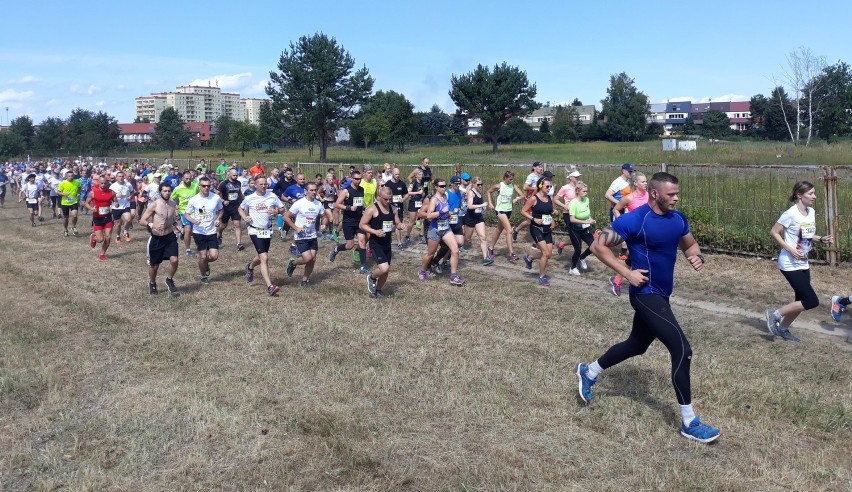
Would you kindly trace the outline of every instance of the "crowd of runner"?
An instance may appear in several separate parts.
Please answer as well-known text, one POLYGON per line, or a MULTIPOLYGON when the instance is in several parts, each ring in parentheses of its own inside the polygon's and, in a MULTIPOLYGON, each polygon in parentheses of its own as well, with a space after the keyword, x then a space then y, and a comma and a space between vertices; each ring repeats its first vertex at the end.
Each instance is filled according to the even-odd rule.
MULTIPOLYGON (((180 170, 167 162, 158 167, 138 162, 113 164, 58 160, 50 163, 8 163, 0 169, 0 207, 5 206, 6 187, 25 205, 33 228, 47 217, 63 219, 63 235, 79 235, 79 215, 91 215, 92 227, 88 242, 104 262, 111 243, 131 242, 136 225, 145 232, 150 295, 158 294, 157 279, 161 263, 168 261, 165 284, 170 294, 179 295, 174 279, 181 255, 196 258, 201 284, 210 283, 211 268, 233 233, 233 246, 238 252, 246 249, 242 225, 256 254, 245 266, 245 282, 253 283, 257 268, 270 297, 281 291, 271 280, 269 253, 274 236, 289 242, 288 278, 301 271, 300 286, 309 287, 322 239, 331 243, 326 259, 333 263, 341 252, 350 251, 371 297, 382 298, 394 250, 407 249, 415 241, 426 245, 417 274, 421 283, 448 272, 450 285, 464 286, 459 270, 460 255, 476 233, 483 267, 495 264, 497 243, 505 236, 505 260, 514 263, 521 259, 528 270, 538 263, 538 285, 549 286, 548 268, 554 248, 561 254, 566 242, 554 243, 555 216, 559 210, 573 250, 567 272, 576 276, 589 269, 585 259, 592 253, 617 274, 609 278, 612 295, 621 295, 623 278, 630 284, 630 302, 635 311, 631 335, 591 363, 577 365, 578 392, 586 403, 592 400, 591 388, 603 370, 641 353, 658 338, 672 354, 672 379, 683 420, 681 435, 704 443, 716 440, 721 431, 701 423, 692 410, 689 376, 691 349, 669 306, 677 249, 681 250, 694 270, 702 270, 705 259, 690 231, 686 217, 674 208, 679 200, 678 178, 662 172, 649 179, 628 162, 602 196, 610 203, 610 225, 600 229, 590 212, 589 190, 576 167, 566 169, 565 184, 557 188, 554 175, 536 161, 520 188, 512 171, 505 171, 501 181, 486 187, 481 177, 458 171, 447 179, 435 176, 427 157, 403 180, 399 169, 387 163, 377 176, 370 164, 359 170, 353 166, 340 181, 333 168, 311 177, 288 168, 267 170, 260 161, 247 169, 221 161, 214 171, 203 161, 194 169, 180 170), (521 229, 528 229, 534 245, 522 258, 514 251, 521 229), (485 228, 485 210, 496 212, 497 224, 490 239, 485 228), (524 220, 513 228, 510 218, 517 203, 524 220)), ((770 231, 780 248, 779 268, 793 288, 796 301, 766 312, 768 332, 785 340, 800 341, 788 328, 800 313, 820 304, 811 286, 807 257, 813 243, 832 243, 833 237, 816 235, 813 185, 805 181, 796 184, 790 198, 792 205, 770 231)), ((849 296, 832 296, 831 316, 838 321, 852 300, 849 296)))

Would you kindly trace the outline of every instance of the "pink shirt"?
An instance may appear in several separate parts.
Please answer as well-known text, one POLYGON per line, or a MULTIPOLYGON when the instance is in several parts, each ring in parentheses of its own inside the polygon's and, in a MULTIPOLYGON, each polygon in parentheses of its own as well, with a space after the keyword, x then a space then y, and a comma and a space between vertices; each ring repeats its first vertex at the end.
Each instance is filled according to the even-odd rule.
POLYGON ((576 192, 575 188, 573 184, 567 184, 560 188, 556 195, 558 197, 562 199, 566 203, 568 203, 576 197, 576 192))
POLYGON ((630 212, 643 205, 647 204, 649 195, 647 191, 641 194, 637 192, 632 193, 632 197, 631 201, 627 205, 627 211, 630 212))

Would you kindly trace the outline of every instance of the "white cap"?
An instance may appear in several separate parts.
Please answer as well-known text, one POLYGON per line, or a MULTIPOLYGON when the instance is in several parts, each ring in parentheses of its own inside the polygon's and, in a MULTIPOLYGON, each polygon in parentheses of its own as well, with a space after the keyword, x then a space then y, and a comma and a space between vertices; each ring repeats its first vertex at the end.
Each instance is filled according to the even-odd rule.
POLYGON ((579 171, 575 170, 568 174, 568 177, 577 177, 581 176, 581 173, 579 171))

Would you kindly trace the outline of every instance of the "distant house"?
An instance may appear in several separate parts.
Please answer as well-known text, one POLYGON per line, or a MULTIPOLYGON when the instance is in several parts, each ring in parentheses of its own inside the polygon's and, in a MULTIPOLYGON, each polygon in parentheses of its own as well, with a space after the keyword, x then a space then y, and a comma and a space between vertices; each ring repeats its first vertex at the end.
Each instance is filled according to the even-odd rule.
MULTIPOLYGON (((155 123, 131 123, 127 124, 119 124, 120 133, 120 137, 123 143, 128 144, 147 144, 152 143, 156 125, 155 123)), ((203 146, 207 144, 210 140, 210 125, 206 122, 188 122, 183 125, 195 138, 203 146)))
MULTIPOLYGON (((539 131, 542 123, 546 121, 551 124, 556 113, 557 106, 548 106, 537 109, 522 119, 531 126, 534 131, 539 131)), ((576 114, 576 119, 583 124, 590 124, 595 116, 595 105, 584 105, 582 106, 571 106, 567 107, 574 110, 576 114)))
POLYGON ((695 125, 703 124, 704 115, 707 111, 716 110, 726 114, 730 120, 732 131, 745 131, 751 123, 750 101, 732 102, 713 102, 695 103, 687 101, 654 104, 650 104, 647 120, 648 124, 656 123, 662 125, 664 136, 679 132, 689 117, 695 125))

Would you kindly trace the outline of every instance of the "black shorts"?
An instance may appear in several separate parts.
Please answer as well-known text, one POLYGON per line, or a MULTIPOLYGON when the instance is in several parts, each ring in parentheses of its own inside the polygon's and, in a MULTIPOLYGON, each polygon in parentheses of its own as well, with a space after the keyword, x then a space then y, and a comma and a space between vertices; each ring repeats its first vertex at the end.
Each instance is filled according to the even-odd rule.
POLYGON ((92 227, 101 227, 102 229, 113 228, 113 220, 111 216, 99 217, 94 217, 93 215, 92 222, 92 227))
POLYGON ((268 253, 271 243, 271 238, 259 238, 255 235, 250 234, 249 236, 251 241, 255 248, 257 253, 260 254, 268 253))
POLYGON ((385 263, 390 264, 392 257, 392 252, 391 241, 386 238, 371 238, 369 241, 369 247, 374 260, 377 265, 385 263))
POLYGON ((131 201, 129 205, 129 209, 131 210, 135 210, 137 205, 138 204, 134 201, 131 201))
POLYGON ((392 207, 395 209, 400 222, 404 222, 404 208, 402 204, 400 203, 396 203, 398 204, 392 204, 392 207))
POLYGON ((497 211, 496 213, 499 215, 505 215, 510 219, 512 215, 512 211, 497 211))
POLYGON ((223 208, 222 218, 220 224, 226 224, 230 221, 235 221, 240 222, 241 218, 238 211, 238 206, 233 206, 229 205, 229 206, 223 208))
POLYGON ((178 243, 175 234, 171 233, 162 236, 150 235, 147 245, 147 254, 151 265, 159 265, 165 259, 178 256, 178 243))
POLYGON ((125 213, 129 213, 130 208, 126 208, 124 209, 113 209, 111 210, 112 216, 113 221, 117 221, 121 219, 123 214, 125 213))
POLYGON ((323 202, 324 208, 333 212, 336 208, 336 206, 335 208, 336 202, 334 201, 325 201, 327 202, 323 202))
POLYGON ((344 235, 344 239, 348 241, 355 239, 357 234, 363 234, 365 233, 359 229, 359 224, 348 223, 344 222, 342 225, 344 235))
POLYGON ((552 233, 550 228, 545 229, 541 227, 531 223, 530 229, 530 233, 533 238, 535 243, 545 242, 547 244, 553 244, 553 238, 552 233))
POLYGON ((460 222, 455 224, 450 224, 450 228, 454 235, 458 235, 460 236, 464 234, 463 227, 462 223, 460 222))
POLYGON ((193 232, 192 236, 196 244, 198 251, 213 250, 219 250, 219 245, 218 236, 215 234, 209 235, 205 235, 194 233, 193 232))
POLYGON ((64 217, 69 217, 71 211, 78 211, 79 207, 79 204, 75 203, 76 204, 68 205, 60 205, 61 210, 64 217))
POLYGON ((0 186, 0 197, 5 197, 6 191, 6 186, 2 186, 1 188, 0 186))
POLYGON ((312 238, 314 239, 298 240, 295 243, 295 244, 300 254, 304 253, 309 250, 318 251, 318 242, 316 238, 312 238))
POLYGON ((58 208, 60 204, 61 198, 61 196, 57 195, 55 196, 50 196, 51 204, 51 208, 58 208))
MULTIPOLYGON (((408 211, 411 212, 418 212, 421 207, 417 206, 416 205, 415 200, 416 202, 415 198, 410 198, 408 204, 408 211)), ((421 206, 422 204, 422 198, 421 200, 421 206)))
POLYGON ((469 213, 464 216, 464 225, 468 227, 474 227, 478 224, 484 222, 484 217, 480 214, 471 214, 469 213))
POLYGON ((29 203, 28 201, 26 205, 28 207, 26 208, 36 211, 38 210, 39 206, 38 202, 34 203, 29 203))

